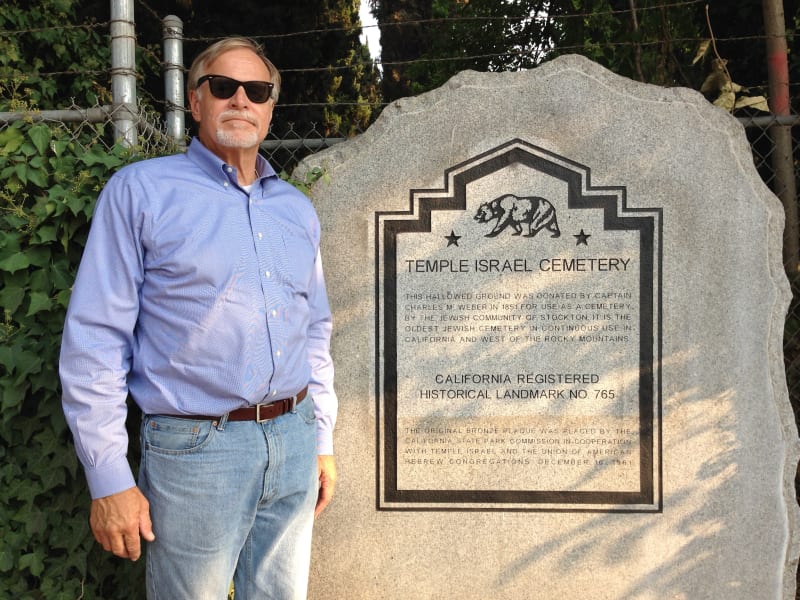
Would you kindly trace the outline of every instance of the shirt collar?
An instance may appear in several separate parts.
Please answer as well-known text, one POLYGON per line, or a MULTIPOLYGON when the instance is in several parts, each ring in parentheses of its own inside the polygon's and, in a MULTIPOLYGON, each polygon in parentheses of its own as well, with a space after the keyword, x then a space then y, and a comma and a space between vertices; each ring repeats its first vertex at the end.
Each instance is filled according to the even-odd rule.
MULTIPOLYGON (((227 165, 217 156, 205 147, 197 137, 193 137, 187 151, 188 158, 194 162, 210 176, 215 179, 225 172, 227 165)), ((259 153, 256 159, 256 167, 260 177, 255 182, 263 181, 266 178, 277 177, 277 173, 265 158, 259 153)))

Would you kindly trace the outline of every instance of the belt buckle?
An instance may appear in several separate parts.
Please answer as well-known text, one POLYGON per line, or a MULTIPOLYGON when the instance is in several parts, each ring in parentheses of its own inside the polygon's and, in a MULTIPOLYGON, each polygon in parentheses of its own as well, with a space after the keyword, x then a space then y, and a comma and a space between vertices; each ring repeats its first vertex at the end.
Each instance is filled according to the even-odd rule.
POLYGON ((264 406, 268 406, 268 404, 262 404, 260 403, 255 406, 256 410, 256 414, 255 421, 258 423, 262 423, 270 419, 267 417, 262 418, 260 414, 261 407, 264 406))

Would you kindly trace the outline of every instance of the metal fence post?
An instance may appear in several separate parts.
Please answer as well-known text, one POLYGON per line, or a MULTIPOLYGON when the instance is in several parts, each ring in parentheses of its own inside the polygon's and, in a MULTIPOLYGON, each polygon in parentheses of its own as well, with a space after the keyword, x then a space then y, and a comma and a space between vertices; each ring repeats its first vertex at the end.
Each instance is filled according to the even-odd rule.
POLYGON ((183 45, 183 21, 175 15, 168 15, 162 20, 163 32, 164 66, 163 65, 165 90, 167 134, 178 146, 184 147, 186 142, 184 106, 183 45))
POLYGON ((113 116, 116 140, 132 148, 136 145, 138 137, 137 124, 137 111, 135 57, 135 29, 133 0, 111 0, 110 19, 113 116))
MULTIPOLYGON (((786 216, 784 235, 784 256, 786 271, 791 274, 800 273, 800 256, 797 196, 792 143, 791 128, 774 123, 769 129, 774 145, 772 156, 773 168, 775 175, 774 191, 784 205, 786 216)), ((773 114, 779 116, 786 116, 790 114, 790 101, 789 76, 785 20, 782 0, 764 0, 762 4, 765 28, 770 98, 770 108, 773 114)))

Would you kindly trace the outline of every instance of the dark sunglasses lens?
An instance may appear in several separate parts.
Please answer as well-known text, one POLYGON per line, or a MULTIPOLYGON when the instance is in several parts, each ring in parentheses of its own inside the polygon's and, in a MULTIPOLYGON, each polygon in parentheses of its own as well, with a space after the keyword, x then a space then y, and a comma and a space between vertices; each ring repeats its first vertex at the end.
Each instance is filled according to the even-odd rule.
POLYGON ((208 80, 210 90, 213 96, 220 99, 227 99, 231 97, 235 94, 239 84, 237 81, 228 78, 220 77, 215 77, 208 80))
POLYGON ((246 94, 251 101, 257 103, 265 103, 270 97, 272 88, 272 84, 268 82, 250 81, 252 82, 240 82, 230 78, 220 76, 216 76, 208 80, 210 90, 213 96, 220 99, 229 99, 234 95, 240 85, 244 87, 246 94))
POLYGON ((264 103, 269 99, 271 90, 271 85, 265 82, 248 82, 244 84, 244 88, 247 95, 250 100, 256 103, 264 103))

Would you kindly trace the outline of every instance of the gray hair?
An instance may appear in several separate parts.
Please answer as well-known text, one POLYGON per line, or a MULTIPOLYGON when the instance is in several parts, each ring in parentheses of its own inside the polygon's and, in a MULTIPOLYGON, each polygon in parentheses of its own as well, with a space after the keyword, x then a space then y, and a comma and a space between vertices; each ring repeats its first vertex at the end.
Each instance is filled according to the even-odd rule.
POLYGON ((263 47, 252 39, 244 37, 229 37, 221 40, 213 44, 200 53, 194 60, 188 73, 187 80, 187 90, 196 90, 198 79, 205 74, 206 67, 223 54, 229 51, 242 48, 250 50, 258 56, 269 70, 271 81, 274 85, 271 95, 272 102, 277 102, 280 93, 281 79, 280 73, 273 63, 266 57, 263 47))

